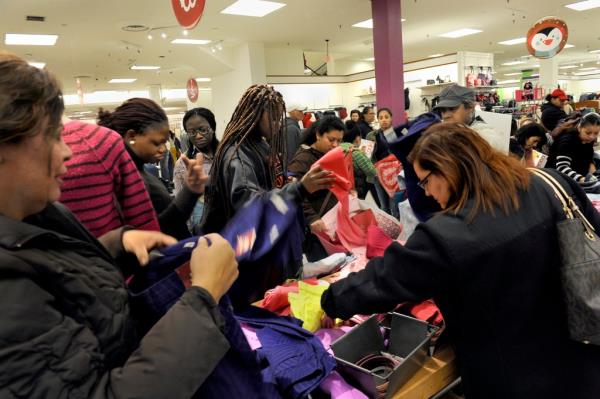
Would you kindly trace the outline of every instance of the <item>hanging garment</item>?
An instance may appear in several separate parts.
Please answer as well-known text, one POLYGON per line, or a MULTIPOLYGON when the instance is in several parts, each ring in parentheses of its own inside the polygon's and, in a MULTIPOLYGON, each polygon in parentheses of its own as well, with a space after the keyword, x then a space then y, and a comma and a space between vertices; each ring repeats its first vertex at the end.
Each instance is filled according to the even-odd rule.
POLYGON ((264 380, 269 384, 276 385, 282 397, 296 399, 305 398, 329 375, 335 366, 335 360, 325 349, 319 340, 310 332, 300 327, 301 321, 291 317, 280 317, 260 308, 251 307, 236 315, 237 320, 256 329, 256 334, 262 346, 256 350, 259 361, 266 366, 262 371, 264 380))

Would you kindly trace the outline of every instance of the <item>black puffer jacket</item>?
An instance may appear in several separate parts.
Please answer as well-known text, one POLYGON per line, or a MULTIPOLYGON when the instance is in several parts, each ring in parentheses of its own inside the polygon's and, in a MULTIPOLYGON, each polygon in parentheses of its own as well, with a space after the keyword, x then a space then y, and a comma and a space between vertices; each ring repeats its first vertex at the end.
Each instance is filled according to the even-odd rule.
POLYGON ((220 328, 223 322, 214 302, 206 291, 197 287, 189 289, 167 314, 159 321, 141 341, 137 339, 128 304, 128 297, 123 274, 115 264, 112 256, 122 252, 121 235, 114 232, 100 238, 104 247, 90 235, 63 206, 51 205, 40 214, 23 221, 16 221, 0 215, 0 368, 0 398, 190 398, 230 347, 220 328))
POLYGON ((561 109, 550 103, 546 103, 542 105, 541 110, 542 111, 541 120, 543 125, 548 131, 552 132, 557 126, 559 121, 567 117, 567 114, 561 109))

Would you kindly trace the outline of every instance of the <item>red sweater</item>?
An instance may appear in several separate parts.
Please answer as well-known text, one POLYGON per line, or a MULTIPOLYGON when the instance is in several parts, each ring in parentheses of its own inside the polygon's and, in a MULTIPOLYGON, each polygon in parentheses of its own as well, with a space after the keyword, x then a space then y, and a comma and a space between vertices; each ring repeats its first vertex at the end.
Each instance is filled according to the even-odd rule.
POLYGON ((60 201, 69 208, 92 234, 98 237, 116 228, 127 225, 146 230, 160 230, 156 214, 147 191, 135 164, 125 149, 123 140, 119 134, 107 128, 75 121, 71 121, 64 126, 63 139, 73 152, 73 156, 67 163, 68 171, 64 179, 60 201))

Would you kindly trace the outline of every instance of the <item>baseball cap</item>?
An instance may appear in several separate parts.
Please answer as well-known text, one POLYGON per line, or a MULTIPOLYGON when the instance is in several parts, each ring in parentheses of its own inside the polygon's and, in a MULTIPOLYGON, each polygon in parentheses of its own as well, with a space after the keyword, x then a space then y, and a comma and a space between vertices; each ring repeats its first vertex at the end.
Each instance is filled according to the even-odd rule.
POLYGON ((286 108, 287 112, 290 112, 296 110, 300 111, 304 111, 306 110, 306 106, 304 106, 297 102, 291 102, 288 104, 286 104, 286 108))
POLYGON ((566 100, 568 99, 567 96, 564 91, 558 88, 551 93, 551 97, 557 97, 561 100, 566 100))
POLYGON ((448 87, 442 91, 439 97, 439 101, 433 109, 446 108, 454 108, 460 106, 464 101, 475 102, 475 94, 473 90, 456 84, 448 87))

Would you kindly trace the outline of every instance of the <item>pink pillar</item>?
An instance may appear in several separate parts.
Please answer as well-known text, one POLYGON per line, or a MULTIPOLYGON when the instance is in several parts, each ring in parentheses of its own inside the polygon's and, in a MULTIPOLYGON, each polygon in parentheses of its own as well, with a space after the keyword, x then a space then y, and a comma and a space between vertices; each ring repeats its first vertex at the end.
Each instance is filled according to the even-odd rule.
POLYGON ((404 123, 404 105, 403 54, 401 12, 401 0, 372 0, 372 8, 375 66, 377 108, 385 107, 390 108, 393 114, 394 125, 404 123))

